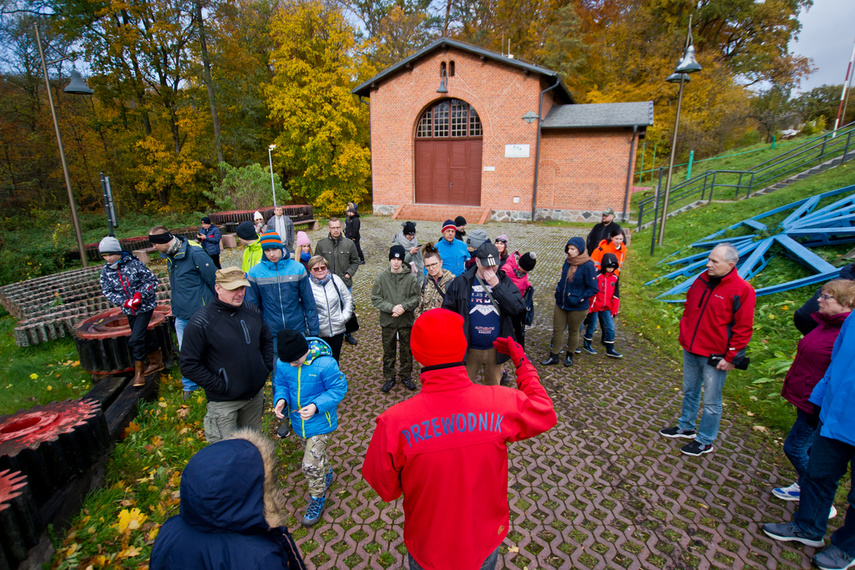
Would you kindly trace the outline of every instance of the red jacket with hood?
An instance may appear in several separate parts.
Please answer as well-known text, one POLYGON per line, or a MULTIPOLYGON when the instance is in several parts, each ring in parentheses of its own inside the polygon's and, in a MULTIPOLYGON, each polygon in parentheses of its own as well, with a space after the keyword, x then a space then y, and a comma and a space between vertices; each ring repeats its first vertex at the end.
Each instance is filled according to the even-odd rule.
MULTIPOLYGON (((508 485, 508 443, 536 436, 556 425, 556 415, 550 398, 541 384, 535 367, 524 358, 516 373, 519 389, 472 384, 461 362, 422 368, 420 393, 382 413, 376 420, 376 427, 363 464, 363 476, 385 502, 391 502, 403 494, 404 538, 408 551, 421 566, 430 569, 477 569, 502 542, 509 528, 508 485)), ((442 308, 423 313, 419 320, 436 311, 449 312, 442 308)), ((449 336, 432 332, 442 343, 449 336)))
POLYGON ((689 353, 700 356, 723 355, 726 361, 733 363, 734 359, 741 360, 752 335, 755 303, 755 293, 753 288, 739 276, 735 268, 721 279, 710 278, 707 270, 700 274, 688 291, 680 326, 679 343, 689 353))

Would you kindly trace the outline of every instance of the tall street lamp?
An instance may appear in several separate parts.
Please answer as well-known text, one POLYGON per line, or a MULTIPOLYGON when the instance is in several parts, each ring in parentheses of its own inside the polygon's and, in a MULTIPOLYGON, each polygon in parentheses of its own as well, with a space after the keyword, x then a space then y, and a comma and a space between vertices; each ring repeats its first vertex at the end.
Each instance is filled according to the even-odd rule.
POLYGON ((277 204, 276 200, 274 178, 273 174, 272 161, 272 150, 276 148, 276 144, 271 144, 268 148, 269 163, 272 194, 273 200, 273 205, 275 208, 277 204))
MULTIPOLYGON (((71 214, 82 264, 84 268, 89 266, 86 254, 72 189, 60 131, 48 76, 46 64, 37 23, 34 25, 35 35, 40 56, 47 93, 58 145, 59 153, 69 200, 71 214)), ((72 71, 70 84, 64 89, 65 93, 92 95, 93 91, 86 86, 78 72, 72 71)))
POLYGON ((666 81, 680 84, 673 137, 666 182, 665 193, 662 208, 661 220, 659 230, 658 243, 661 248, 663 244, 666 218, 671 186, 673 166, 674 162, 684 86, 688 79, 688 74, 696 72, 702 69, 695 59, 695 50, 693 44, 691 29, 692 17, 690 14, 686 41, 682 57, 677 65, 673 74, 668 77, 666 81))

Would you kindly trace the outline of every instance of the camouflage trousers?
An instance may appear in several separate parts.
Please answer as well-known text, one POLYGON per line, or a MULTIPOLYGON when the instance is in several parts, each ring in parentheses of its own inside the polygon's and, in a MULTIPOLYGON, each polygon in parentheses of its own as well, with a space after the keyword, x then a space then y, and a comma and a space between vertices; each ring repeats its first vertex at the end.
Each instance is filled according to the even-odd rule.
POLYGON ((303 439, 304 447, 304 454, 302 464, 302 471, 308 482, 309 491, 311 496, 316 497, 322 497, 325 493, 325 476, 329 471, 331 466, 327 456, 326 449, 332 434, 328 433, 303 439))

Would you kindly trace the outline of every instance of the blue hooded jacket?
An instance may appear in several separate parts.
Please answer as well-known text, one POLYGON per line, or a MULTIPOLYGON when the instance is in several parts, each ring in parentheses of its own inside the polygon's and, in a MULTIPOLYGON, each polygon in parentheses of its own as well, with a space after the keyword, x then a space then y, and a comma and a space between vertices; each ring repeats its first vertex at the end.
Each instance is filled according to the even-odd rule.
POLYGON ((258 264, 249 269, 246 275, 251 287, 246 290, 246 300, 259 308, 274 338, 280 330, 289 329, 313 336, 319 336, 319 322, 317 309, 308 275, 302 264, 290 259, 290 251, 283 247, 283 257, 275 263, 271 262, 264 255, 258 264))
POLYGON ((855 328, 850 331, 853 326, 853 318, 851 314, 844 322, 833 347, 830 364, 824 376, 814 388, 809 401, 821 406, 820 419, 822 423, 820 432, 822 436, 855 446, 855 416, 852 412, 855 408, 855 328), (847 338, 851 334, 854 338, 847 338))
POLYGON ((166 259, 171 289, 170 296, 171 309, 174 316, 180 319, 189 320, 197 310, 209 303, 216 296, 214 288, 217 269, 210 257, 198 242, 179 236, 174 237, 181 242, 178 250, 172 257, 161 253, 160 257, 166 259))
POLYGON ((161 527, 153 548, 149 566, 151 570, 183 568, 202 570, 229 568, 279 570, 303 567, 289 534, 285 528, 281 509, 275 503, 274 444, 253 430, 239 430, 232 438, 209 445, 198 452, 188 463, 182 475, 180 487, 180 515, 169 518, 161 527))
MULTIPOLYGON (((559 308, 566 311, 587 311, 590 306, 590 298, 597 294, 598 290, 597 271, 594 262, 590 260, 578 266, 571 281, 567 281, 567 274, 570 267, 569 263, 565 261, 562 270, 561 276, 557 284, 555 292, 555 299, 559 308)), ((565 245, 565 253, 572 244, 581 254, 586 255, 585 242, 581 237, 571 237, 565 245)))
POLYGON ((347 390, 347 380, 332 355, 332 350, 326 342, 319 338, 308 337, 309 353, 304 363, 297 368, 281 360, 276 360, 273 381, 273 405, 284 399, 293 430, 298 436, 305 438, 333 432, 337 427, 337 405, 343 398, 347 390), (318 412, 308 420, 302 420, 298 410, 313 403, 317 406, 318 412))

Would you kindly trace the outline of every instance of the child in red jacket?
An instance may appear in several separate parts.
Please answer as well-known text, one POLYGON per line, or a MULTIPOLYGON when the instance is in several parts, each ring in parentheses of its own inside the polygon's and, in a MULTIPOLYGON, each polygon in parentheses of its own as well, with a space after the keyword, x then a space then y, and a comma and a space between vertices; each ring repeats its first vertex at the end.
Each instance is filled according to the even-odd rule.
POLYGON ((614 347, 615 332, 614 317, 618 314, 620 302, 619 295, 619 282, 616 272, 619 266, 618 258, 613 254, 607 253, 602 256, 600 273, 598 277, 598 293, 591 299, 589 313, 585 321, 586 327, 584 338, 583 349, 590 354, 598 354, 591 344, 598 319, 601 325, 603 342, 606 347, 607 356, 615 358, 622 358, 622 354, 616 351, 614 347))

